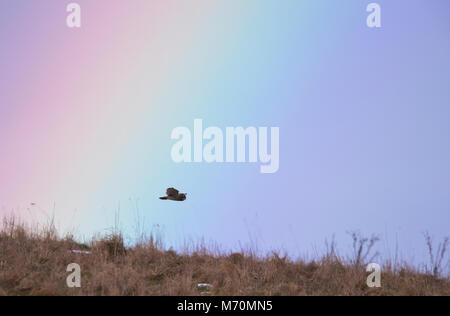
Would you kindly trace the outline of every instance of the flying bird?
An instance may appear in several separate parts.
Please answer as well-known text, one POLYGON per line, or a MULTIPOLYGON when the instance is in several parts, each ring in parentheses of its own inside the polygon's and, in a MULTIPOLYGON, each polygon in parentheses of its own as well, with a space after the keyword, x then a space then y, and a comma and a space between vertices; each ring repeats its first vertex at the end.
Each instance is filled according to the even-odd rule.
POLYGON ((164 197, 160 197, 161 200, 169 200, 178 201, 182 201, 186 200, 186 193, 179 193, 179 191, 173 188, 168 188, 166 191, 166 195, 168 195, 164 197))

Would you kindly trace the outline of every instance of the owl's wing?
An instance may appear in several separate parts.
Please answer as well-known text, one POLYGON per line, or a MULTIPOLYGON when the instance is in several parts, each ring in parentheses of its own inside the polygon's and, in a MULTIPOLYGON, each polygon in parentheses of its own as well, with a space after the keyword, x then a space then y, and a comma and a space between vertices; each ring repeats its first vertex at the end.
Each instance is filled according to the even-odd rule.
POLYGON ((179 191, 173 188, 168 188, 166 192, 167 196, 171 197, 175 197, 178 196, 179 192, 179 191))

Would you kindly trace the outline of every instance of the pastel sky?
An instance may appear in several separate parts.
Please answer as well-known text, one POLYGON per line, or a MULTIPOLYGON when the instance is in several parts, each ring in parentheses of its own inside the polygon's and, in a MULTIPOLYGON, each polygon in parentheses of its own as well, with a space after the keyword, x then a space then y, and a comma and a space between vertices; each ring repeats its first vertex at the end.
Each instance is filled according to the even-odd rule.
POLYGON ((377 1, 382 7, 382 28, 373 29, 366 27, 366 6, 372 1, 272 0, 153 0, 80 0, 82 27, 76 30, 66 27, 67 1, 4 0, 0 2, 0 215, 13 214, 31 222, 44 222, 53 216, 60 230, 74 232, 81 238, 106 231, 117 223, 132 240, 138 222, 145 230, 160 229, 168 246, 179 248, 187 241, 212 240, 228 250, 253 245, 264 251, 281 248, 293 256, 311 254, 334 234, 343 249, 351 243, 345 232, 357 229, 367 235, 375 233, 381 236, 380 250, 388 257, 398 244, 406 260, 422 259, 424 247, 422 233, 428 230, 436 239, 450 234, 450 2, 446 0, 417 0, 377 1), (171 158, 171 131, 178 126, 192 127, 195 118, 201 118, 206 126, 276 126, 280 128, 280 170, 273 174, 260 174, 259 164, 175 164, 171 158), (184 203, 171 203, 157 199, 171 185, 189 194, 184 203))

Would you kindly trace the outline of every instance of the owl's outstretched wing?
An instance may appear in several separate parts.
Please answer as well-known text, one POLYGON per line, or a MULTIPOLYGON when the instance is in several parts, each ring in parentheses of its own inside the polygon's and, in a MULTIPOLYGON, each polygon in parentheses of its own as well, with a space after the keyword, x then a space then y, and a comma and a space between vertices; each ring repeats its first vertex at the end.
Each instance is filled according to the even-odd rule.
POLYGON ((177 195, 178 197, 179 191, 173 188, 168 188, 166 191, 167 196, 172 197, 176 197, 177 195))

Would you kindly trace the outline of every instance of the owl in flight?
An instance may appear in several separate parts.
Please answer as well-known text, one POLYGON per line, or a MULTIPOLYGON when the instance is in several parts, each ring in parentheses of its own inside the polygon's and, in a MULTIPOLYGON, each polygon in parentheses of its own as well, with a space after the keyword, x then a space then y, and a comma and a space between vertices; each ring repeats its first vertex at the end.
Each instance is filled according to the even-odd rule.
POLYGON ((166 195, 168 195, 164 197, 160 197, 161 200, 169 200, 178 201, 182 201, 186 200, 186 193, 179 193, 179 191, 173 188, 168 188, 166 191, 166 195))

